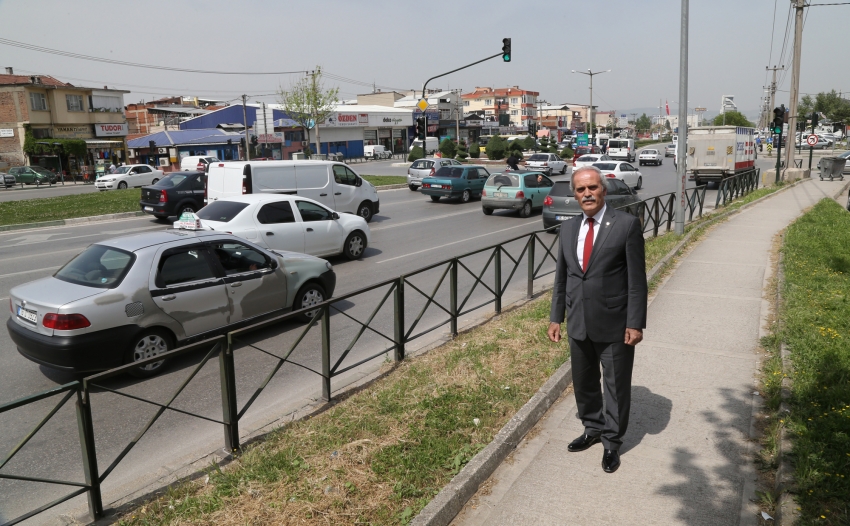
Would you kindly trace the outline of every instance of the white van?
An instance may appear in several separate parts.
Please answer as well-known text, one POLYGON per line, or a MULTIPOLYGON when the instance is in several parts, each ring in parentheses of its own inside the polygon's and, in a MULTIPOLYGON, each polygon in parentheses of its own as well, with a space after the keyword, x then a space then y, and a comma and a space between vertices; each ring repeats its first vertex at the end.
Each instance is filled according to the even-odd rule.
POLYGON ((634 139, 628 138, 613 138, 609 140, 608 145, 607 155, 613 159, 624 160, 633 163, 637 156, 637 153, 635 148, 634 139))
POLYGON ((204 171, 209 164, 215 162, 221 162, 215 156, 188 156, 181 159, 181 171, 204 171))
POLYGON ((379 200, 376 188, 342 163, 327 161, 299 160, 295 161, 254 161, 220 162, 210 164, 207 177, 207 202, 213 202, 222 198, 245 194, 260 193, 271 193, 297 195, 316 200, 334 210, 359 215, 369 222, 375 214, 379 212, 379 200))
MULTIPOLYGON (((425 143, 426 143, 425 153, 427 155, 431 154, 435 152, 439 149, 439 138, 435 137, 426 137, 425 143)), ((410 146, 410 150, 417 146, 422 148, 423 142, 419 139, 415 139, 410 146)))
POLYGON ((364 157, 368 158, 379 159, 386 159, 391 157, 393 153, 388 150, 382 145, 365 145, 364 148, 364 157))

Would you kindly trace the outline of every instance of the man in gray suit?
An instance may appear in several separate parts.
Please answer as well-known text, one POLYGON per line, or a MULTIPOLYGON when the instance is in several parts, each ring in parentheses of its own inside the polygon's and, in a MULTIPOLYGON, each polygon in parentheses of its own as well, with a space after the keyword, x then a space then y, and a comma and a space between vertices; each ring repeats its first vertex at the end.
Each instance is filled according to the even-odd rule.
POLYGON ((642 340, 647 310, 647 286, 645 266, 644 240, 640 222, 635 216, 607 207, 604 200, 607 190, 604 177, 598 169, 589 165, 573 172, 571 185, 584 213, 563 223, 560 228, 560 241, 548 333, 549 339, 557 343, 561 338, 561 326, 566 314, 574 388, 578 414, 585 428, 585 433, 568 445, 570 452, 584 451, 600 440, 604 447, 602 465, 604 472, 613 473, 620 465, 619 449, 628 426, 632 369, 636 345, 642 340), (600 380, 604 379, 604 403, 600 380))

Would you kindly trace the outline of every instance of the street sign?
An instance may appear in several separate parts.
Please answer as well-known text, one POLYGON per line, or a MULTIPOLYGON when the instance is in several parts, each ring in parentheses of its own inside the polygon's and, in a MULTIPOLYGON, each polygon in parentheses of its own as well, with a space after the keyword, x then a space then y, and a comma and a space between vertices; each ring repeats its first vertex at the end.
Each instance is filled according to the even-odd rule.
POLYGON ((706 110, 706 108, 702 107, 701 107, 694 108, 694 111, 697 112, 705 112, 706 110))
POLYGON ((429 105, 427 101, 423 98, 418 102, 416 106, 421 110, 419 111, 425 112, 429 105))
POLYGON ((577 137, 577 146, 588 146, 588 134, 586 133, 579 133, 577 137))
POLYGON ((817 144, 818 140, 818 136, 814 134, 812 134, 807 137, 806 141, 809 146, 814 146, 817 144))

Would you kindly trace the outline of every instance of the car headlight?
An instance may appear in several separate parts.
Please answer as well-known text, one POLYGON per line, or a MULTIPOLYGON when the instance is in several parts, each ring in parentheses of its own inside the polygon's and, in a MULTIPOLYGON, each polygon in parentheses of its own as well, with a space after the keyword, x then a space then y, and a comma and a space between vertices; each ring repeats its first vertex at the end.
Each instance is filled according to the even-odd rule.
POLYGON ((332 270, 332 266, 330 262, 326 261, 326 266, 328 270, 332 270))

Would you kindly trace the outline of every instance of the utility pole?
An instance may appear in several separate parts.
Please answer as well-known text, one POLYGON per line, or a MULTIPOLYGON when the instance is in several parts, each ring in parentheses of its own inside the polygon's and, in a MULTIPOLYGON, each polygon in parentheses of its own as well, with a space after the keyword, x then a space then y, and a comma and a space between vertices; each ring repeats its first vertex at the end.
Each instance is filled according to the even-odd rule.
POLYGON ((316 146, 317 148, 315 154, 317 155, 321 155, 321 146, 318 119, 316 113, 315 103, 316 97, 316 82, 317 70, 311 71, 312 81, 311 96, 313 99, 313 116, 316 140, 316 146))
POLYGON ((637 113, 632 113, 632 121, 634 124, 634 138, 637 139, 638 137, 637 125, 636 118, 637 113))
MULTIPOLYGON (((805 0, 794 0, 794 6, 796 11, 795 24, 794 52, 792 66, 792 75, 790 91, 788 130, 788 139, 794 141, 796 137, 796 127, 797 117, 798 95, 800 79, 800 71, 803 19, 803 10, 805 6, 805 0)), ((786 147, 785 164, 786 170, 792 166, 794 151, 793 147, 786 147)))
POLYGON ((675 213, 675 232, 678 236, 684 234, 686 192, 685 193, 686 179, 686 172, 687 138, 688 132, 687 128, 688 74, 688 33, 689 11, 689 0, 681 0, 680 56, 679 100, 684 102, 679 102, 678 142, 676 150, 677 160, 677 195, 675 213))
POLYGON ((268 153, 268 127, 266 115, 266 103, 263 101, 262 105, 264 125, 264 140, 263 153, 263 157, 266 157, 268 153))
POLYGON ((245 136, 245 156, 246 160, 251 161, 250 152, 250 139, 248 129, 246 111, 246 103, 247 95, 243 94, 242 96, 243 116, 243 121, 245 136))

